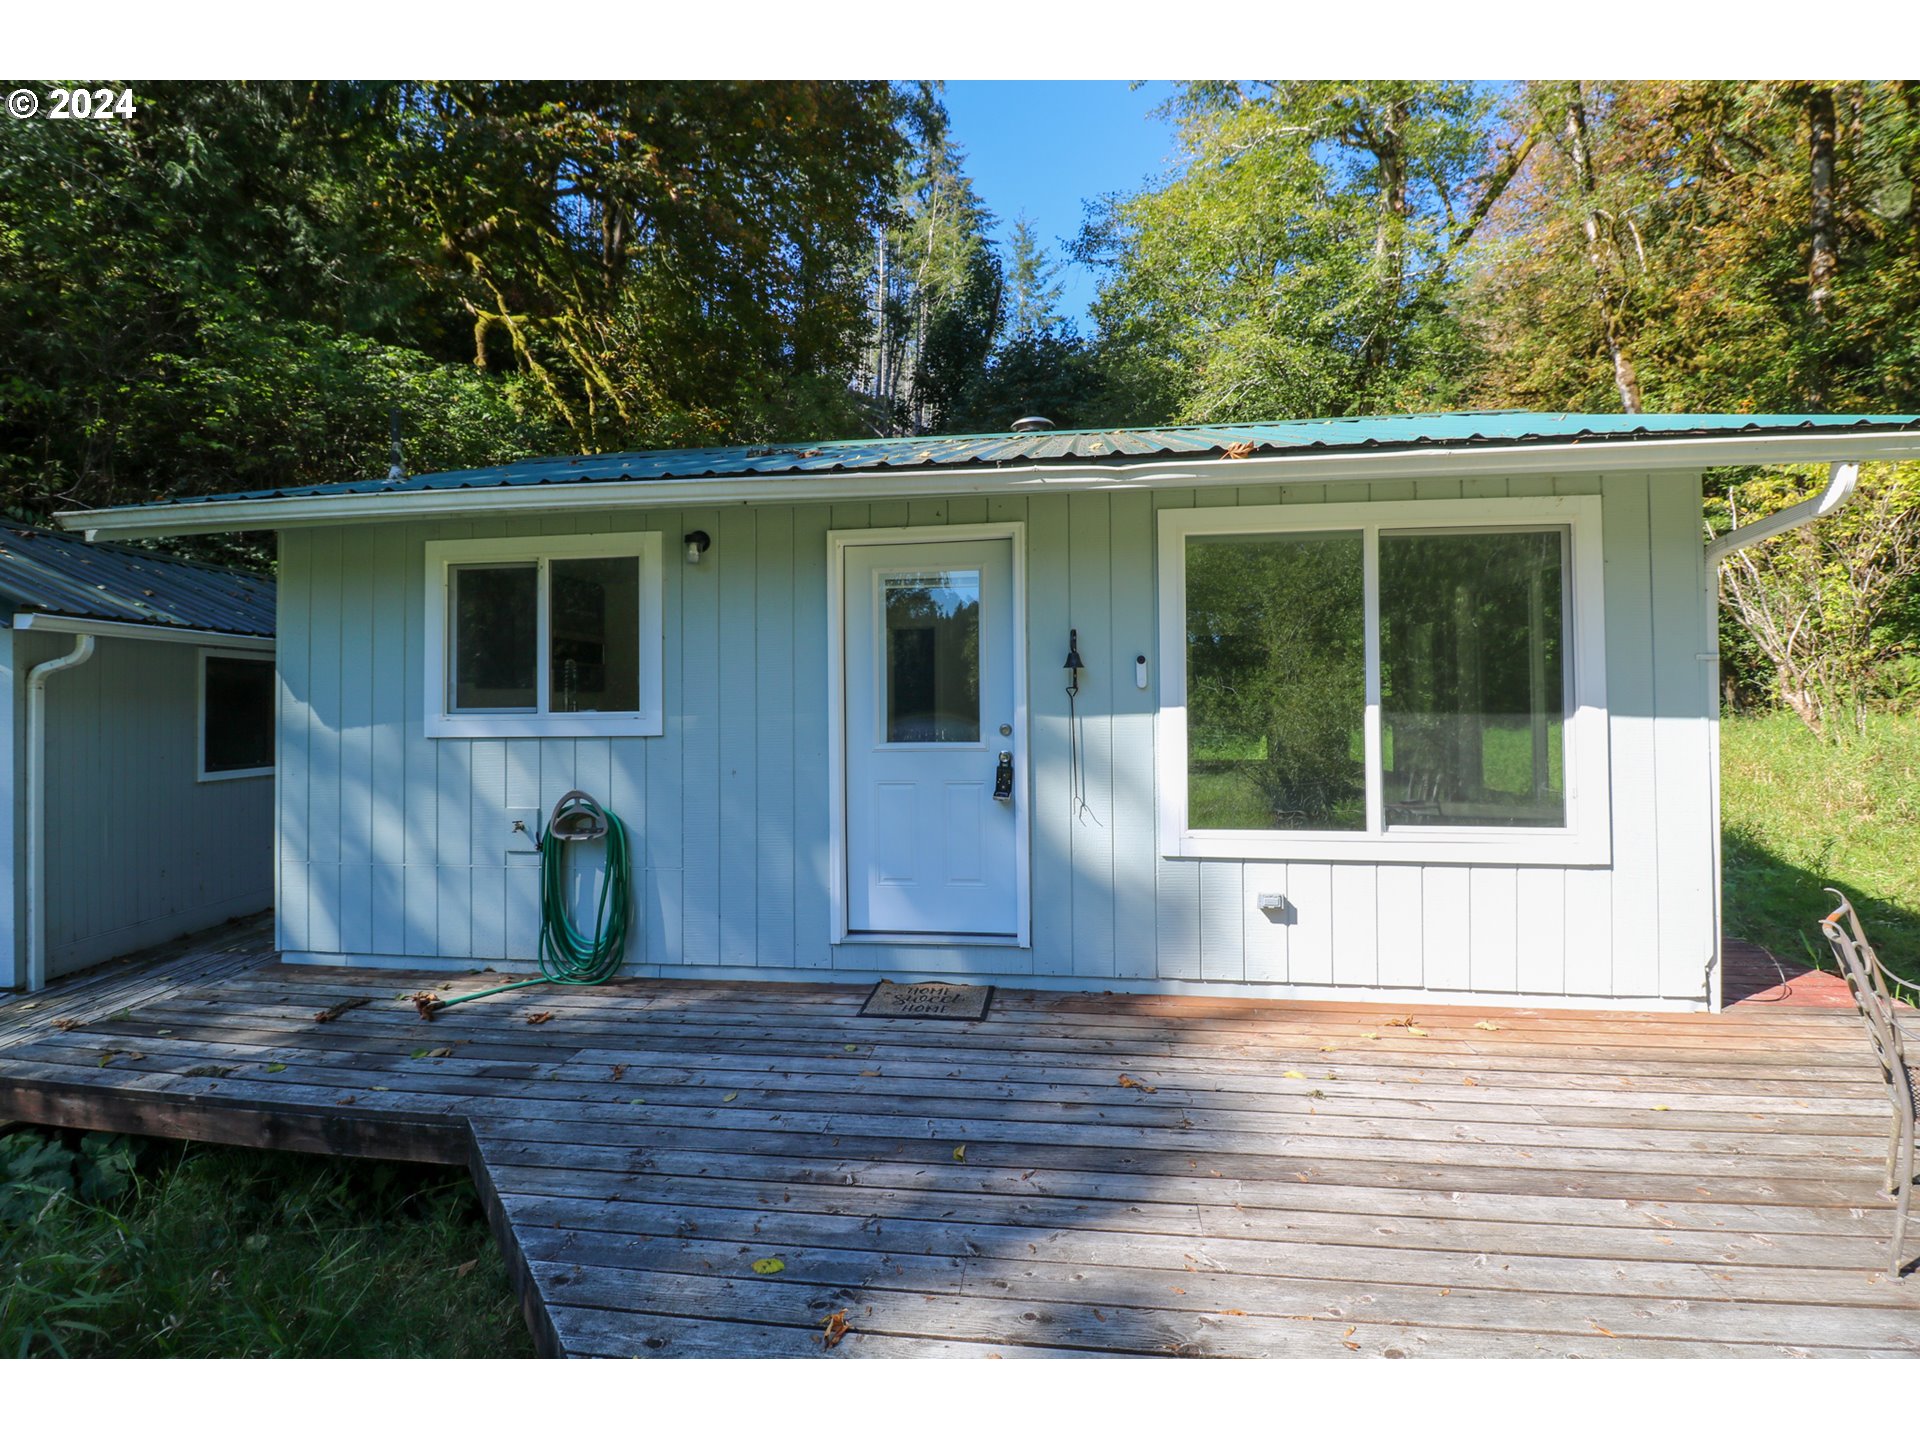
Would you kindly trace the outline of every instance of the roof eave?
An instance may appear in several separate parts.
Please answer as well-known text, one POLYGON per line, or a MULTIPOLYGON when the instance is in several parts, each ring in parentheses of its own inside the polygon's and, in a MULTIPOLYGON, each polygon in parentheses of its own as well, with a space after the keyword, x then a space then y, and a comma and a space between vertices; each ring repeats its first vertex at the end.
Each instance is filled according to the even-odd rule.
POLYGON ((145 623, 123 620, 114 620, 37 610, 22 610, 13 615, 10 628, 17 631, 64 634, 90 634, 99 638, 126 639, 186 644, 214 648, 272 651, 276 648, 275 636, 192 627, 159 622, 145 623))
POLYGON ((1074 460, 991 466, 942 466, 707 478, 520 484, 147 505, 63 512, 57 518, 66 529, 84 531, 88 539, 156 537, 518 512, 549 513, 580 509, 891 499, 937 496, 1441 478, 1695 470, 1717 466, 1920 459, 1920 432, 1905 428, 1880 431, 1797 430, 1789 433, 1585 439, 1539 443, 1440 445, 1256 455, 1241 459, 1182 457, 1130 461, 1074 460))

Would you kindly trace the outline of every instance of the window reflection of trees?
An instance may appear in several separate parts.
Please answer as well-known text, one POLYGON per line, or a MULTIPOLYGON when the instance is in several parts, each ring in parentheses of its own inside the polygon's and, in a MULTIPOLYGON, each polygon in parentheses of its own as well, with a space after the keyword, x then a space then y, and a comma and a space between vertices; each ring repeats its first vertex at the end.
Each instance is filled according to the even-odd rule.
POLYGON ((1386 817, 1388 825, 1564 825, 1564 531, 1524 532, 1384 534, 1380 542, 1382 698, 1386 817))
POLYGON ((888 578, 885 590, 887 646, 887 739, 889 743, 971 743, 979 740, 980 588, 978 572, 947 572, 888 578))
POLYGON ((1365 827, 1364 716, 1365 697, 1362 538, 1357 532, 1249 537, 1195 537, 1187 552, 1189 823, 1195 829, 1359 830, 1365 827))

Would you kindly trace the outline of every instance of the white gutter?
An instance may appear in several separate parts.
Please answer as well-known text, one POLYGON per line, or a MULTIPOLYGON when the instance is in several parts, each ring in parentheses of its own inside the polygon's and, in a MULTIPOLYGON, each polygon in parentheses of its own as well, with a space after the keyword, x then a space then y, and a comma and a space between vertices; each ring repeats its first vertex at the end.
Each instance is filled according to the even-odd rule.
POLYGON ((70 652, 37 664, 28 672, 28 715, 27 760, 28 806, 26 842, 28 867, 27 964, 27 989, 38 990, 46 984, 44 839, 45 799, 45 683, 53 673, 86 664, 95 651, 95 636, 85 633, 77 635, 70 652))
POLYGON ((1801 527, 1838 510, 1851 496, 1858 480, 1859 464, 1851 461, 1831 463, 1828 485, 1822 494, 1714 538, 1706 545, 1706 561, 1713 568, 1729 554, 1764 539, 1801 527))
POLYGON ((944 466, 915 470, 883 469, 690 479, 562 481, 168 504, 64 512, 56 518, 69 530, 84 531, 88 539, 151 537, 481 514, 539 513, 620 508, 874 500, 976 494, 1228 486, 1398 479, 1699 470, 1710 466, 1828 461, 1837 449, 1860 460, 1920 458, 1920 432, 1905 430, 1857 434, 1795 433, 1765 436, 1582 441, 1524 445, 1470 445, 1247 457, 1177 457, 1123 464, 1086 459, 999 466, 944 466))
POLYGON ((15 615, 12 623, 15 630, 44 633, 85 634, 101 638, 180 643, 231 649, 272 652, 275 648, 275 638, 153 624, 102 621, 40 612, 24 612, 15 615))

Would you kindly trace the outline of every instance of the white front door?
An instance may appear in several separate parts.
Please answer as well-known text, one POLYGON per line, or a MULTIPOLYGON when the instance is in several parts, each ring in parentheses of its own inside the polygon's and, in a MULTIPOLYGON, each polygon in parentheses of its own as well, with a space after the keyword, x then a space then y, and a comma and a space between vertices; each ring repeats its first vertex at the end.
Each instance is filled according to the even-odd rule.
POLYGON ((1013 545, 1009 539, 850 544, 845 551, 844 633, 847 929, 852 934, 1015 938, 1020 928, 1019 827, 1024 825, 1017 707, 1013 545))

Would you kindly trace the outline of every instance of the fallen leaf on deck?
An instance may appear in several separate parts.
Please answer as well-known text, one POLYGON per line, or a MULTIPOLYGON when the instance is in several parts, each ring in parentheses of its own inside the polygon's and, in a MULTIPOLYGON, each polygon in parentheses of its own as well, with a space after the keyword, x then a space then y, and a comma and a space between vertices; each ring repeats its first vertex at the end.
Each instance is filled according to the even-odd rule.
POLYGON ((170 1029, 160 1029, 155 1032, 157 1036, 171 1036, 174 1032, 170 1029))
POLYGON ((961 1144, 954 1147, 952 1154, 953 1159, 957 1162, 964 1163, 966 1159, 966 1144, 961 1144))
POLYGON ((554 1017, 553 1012, 543 1011, 530 1014, 525 1021, 530 1025, 539 1025, 551 1021, 554 1017))
POLYGON ((427 1058, 450 1058, 454 1053, 452 1046, 444 1046, 431 1049, 426 1052, 427 1058))
POLYGON ((1351 1351, 1358 1351, 1361 1347, 1358 1343, 1350 1340, 1343 1340, 1342 1342, 1345 1347, 1351 1351))
POLYGON ((1592 1328, 1599 1333, 1610 1338, 1618 1338, 1615 1333, 1596 1322, 1590 1321, 1592 1328))
POLYGON ((410 1059, 416 1059, 425 1058, 429 1055, 429 1050, 423 1047, 410 1053, 410 1059))
POLYGON ((52 1021, 55 1028, 62 1031, 70 1031, 80 1026, 83 1022, 78 1017, 64 1017, 52 1021))
POLYGON ((750 1267, 754 1273, 761 1275, 771 1275, 779 1273, 787 1269, 784 1260, 778 1257, 766 1257, 752 1262, 750 1267))
POLYGON ((1663 1104, 1661 1105, 1657 1105, 1650 1107, 1655 1111, 1668 1111, 1670 1107, 1663 1104))
POLYGON ((647 1103, 645 1099, 639 1098, 635 1098, 628 1101, 629 1105, 644 1105, 647 1103))
POLYGON ((852 1053, 857 1052, 860 1047, 856 1044, 846 1044, 842 1046, 845 1052, 852 1053))
POLYGON ((1427 1030, 1414 1026, 1408 1026, 1408 1034, 1420 1037, 1427 1037, 1429 1033, 1427 1030))
POLYGON ((1377 1040, 1379 1037, 1377 1032, 1362 1032, 1361 1038, 1369 1040, 1377 1040))
POLYGON ((1385 1026, 1391 1028, 1395 1027, 1408 1028, 1412 1027, 1417 1023, 1414 1017, 1407 1017, 1390 1019, 1384 1022, 1385 1026))
POLYGON ((1298 1080, 1303 1080, 1307 1078, 1303 1073, 1297 1070, 1288 1070, 1283 1073, 1283 1078, 1298 1080))
POLYGON ((422 1019, 432 1020, 440 1009, 445 1008, 445 1002, 431 990, 425 990, 399 998, 409 999, 422 1019))
POLYGON ((287 1067, 285 1063, 279 1062, 269 1062, 265 1068, 268 1073, 278 1073, 284 1071, 287 1067))
POLYGON ((737 1097, 737 1092, 729 1092, 722 1097, 722 1103, 728 1103, 734 1101, 737 1097))
POLYGON ((823 1337, 824 1348, 830 1349, 836 1347, 850 1328, 846 1319, 846 1311, 842 1309, 829 1315, 825 1322, 823 1337))
POLYGON ((880 1077, 881 1073, 877 1070, 864 1070, 859 1073, 862 1078, 875 1078, 880 1077))
POLYGON ((369 1087, 371 1091, 378 1092, 389 1092, 391 1087, 380 1086, 376 1086, 369 1087))
POLYGON ((1141 1090, 1146 1093, 1157 1093, 1157 1087, 1145 1083, 1122 1072, 1118 1078, 1118 1084, 1124 1088, 1141 1090))
POLYGON ((1462 1083, 1466 1086, 1478 1086, 1479 1082, 1472 1077, 1465 1077, 1462 1083))
POLYGON ((337 1100, 336 1104, 344 1106, 350 1106, 356 1104, 356 1097, 348 1096, 337 1100))
POLYGON ((338 1002, 315 1014, 314 1019, 317 1023, 327 1023, 352 1010, 370 1003, 371 997, 357 997, 338 1002))
POLYGON ((611 1079, 616 1082, 622 1079, 628 1068, 627 1064, 613 1064, 611 1067, 611 1079))

